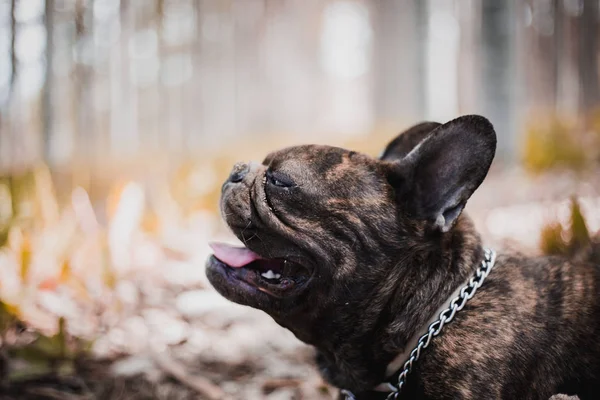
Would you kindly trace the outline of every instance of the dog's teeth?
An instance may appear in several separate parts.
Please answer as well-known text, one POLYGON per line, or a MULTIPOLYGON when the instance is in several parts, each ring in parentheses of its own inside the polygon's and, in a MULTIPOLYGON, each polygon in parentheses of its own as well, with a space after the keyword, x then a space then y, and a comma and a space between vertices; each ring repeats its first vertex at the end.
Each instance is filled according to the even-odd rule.
POLYGON ((275 274, 272 270, 269 270, 266 272, 261 273, 261 277, 262 276, 267 279, 272 279, 280 277, 280 275, 279 274, 275 274))

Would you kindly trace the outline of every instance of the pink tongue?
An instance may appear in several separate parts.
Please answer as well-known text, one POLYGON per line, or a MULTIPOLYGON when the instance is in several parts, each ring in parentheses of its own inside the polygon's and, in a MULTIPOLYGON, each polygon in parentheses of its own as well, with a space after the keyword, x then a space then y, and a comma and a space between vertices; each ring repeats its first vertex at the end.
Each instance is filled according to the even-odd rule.
POLYGON ((236 268, 241 268, 252 262, 261 258, 259 255, 244 247, 237 247, 227 244, 214 242, 209 244, 213 251, 215 257, 229 266, 236 268))

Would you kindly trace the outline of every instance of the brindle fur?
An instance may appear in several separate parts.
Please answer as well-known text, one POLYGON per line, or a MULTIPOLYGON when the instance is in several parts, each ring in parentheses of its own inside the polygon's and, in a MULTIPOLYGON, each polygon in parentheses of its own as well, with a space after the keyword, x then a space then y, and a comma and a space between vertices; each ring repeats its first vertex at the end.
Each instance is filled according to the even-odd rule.
MULTIPOLYGON (((450 154, 447 164, 457 157, 466 173, 461 175, 468 190, 464 203, 484 178, 495 149, 495 139, 471 145, 471 136, 460 136, 463 129, 473 135, 494 134, 490 124, 481 117, 463 117, 446 125, 427 123, 416 126, 408 140, 397 139, 388 146, 381 160, 339 148, 313 145, 290 148, 271 153, 261 165, 252 164, 241 183, 223 185, 222 214, 234 233, 251 249, 266 257, 289 257, 311 268, 314 274, 306 289, 294 297, 281 299, 229 285, 209 267, 207 273, 214 286, 228 299, 264 310, 303 341, 317 348, 317 362, 324 378, 337 387, 351 389, 361 400, 386 398, 369 390, 384 380, 386 366, 425 325, 434 312, 471 275, 483 257, 481 240, 468 216, 459 214, 447 232, 441 231, 426 217, 436 200, 434 189, 411 189, 432 178, 426 164, 416 172, 399 173, 397 169, 432 130, 454 129, 453 138, 466 144, 452 142, 444 147, 450 154), (267 168, 289 176, 297 186, 284 189, 271 187, 263 179, 267 168)), ((424 352, 409 377, 401 399, 547 399, 555 393, 577 394, 582 399, 596 398, 600 393, 600 271, 597 265, 557 258, 535 258, 500 252, 496 265, 476 295, 424 352)))

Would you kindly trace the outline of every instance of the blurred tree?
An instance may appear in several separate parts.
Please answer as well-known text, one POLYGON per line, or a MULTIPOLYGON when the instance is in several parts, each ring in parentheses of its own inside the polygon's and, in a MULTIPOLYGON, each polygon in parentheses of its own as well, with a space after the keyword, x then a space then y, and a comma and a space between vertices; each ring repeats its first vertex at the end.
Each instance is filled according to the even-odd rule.
POLYGON ((0 82, 8 93, 1 112, 0 161, 4 164, 43 159, 58 164, 104 162, 107 156, 127 163, 134 156, 170 152, 208 152, 244 135, 283 136, 286 142, 301 140, 335 140, 334 134, 363 136, 382 127, 398 129, 423 117, 475 112, 485 114, 498 126, 500 154, 514 160, 518 137, 533 115, 548 118, 588 115, 600 102, 598 67, 598 0, 467 0, 458 2, 409 0, 352 1, 256 0, 164 0, 142 1, 111 0, 31 1, 4 0, 5 7, 0 10, 0 28, 5 34, 1 55, 0 82), (364 66, 357 76, 344 76, 354 64, 364 66))
POLYGON ((11 100, 13 96, 17 74, 17 60, 15 48, 17 28, 15 15, 16 9, 16 0, 10 0, 9 19, 10 38, 8 68, 9 72, 8 86, 0 110, 0 167, 10 167, 13 162, 13 150, 15 146, 11 124, 11 100))
POLYGON ((17 30, 16 25, 16 18, 15 16, 17 0, 10 0, 10 30, 11 34, 10 45, 10 83, 9 87, 8 102, 12 97, 13 93, 17 75, 17 60, 15 48, 17 30))
POLYGON ((498 137, 498 144, 497 155, 501 158, 511 161, 516 153, 517 143, 514 109, 515 72, 514 67, 515 62, 514 55, 516 25, 514 18, 514 12, 517 7, 514 1, 481 0, 481 89, 480 98, 483 103, 482 112, 494 123, 498 137))
POLYGON ((393 126, 403 125, 407 122, 413 122, 415 118, 423 118, 425 114, 425 81, 424 77, 427 34, 427 2, 417 0, 400 2, 393 0, 382 0, 371 4, 373 10, 374 44, 374 83, 373 98, 375 113, 375 119, 378 123, 389 124, 393 126))
POLYGON ((550 83, 553 91, 553 97, 554 107, 556 108, 558 104, 558 100, 560 93, 559 89, 560 87, 560 81, 562 74, 562 61, 564 53, 564 38, 563 9, 561 0, 552 0, 552 11, 553 23, 554 25, 552 38, 553 42, 552 50, 550 54, 552 60, 550 64, 552 80, 550 83))
POLYGON ((91 69, 88 65, 93 52, 87 47, 92 44, 87 41, 91 34, 93 18, 86 18, 86 13, 93 13, 93 1, 75 0, 75 35, 74 39, 75 47, 75 62, 74 79, 75 91, 74 104, 76 141, 80 160, 89 160, 89 157, 93 156, 92 147, 94 140, 94 126, 93 114, 94 108, 92 102, 91 89, 91 69))
POLYGON ((53 72, 54 58, 54 0, 45 0, 44 22, 46 33, 46 52, 45 75, 42 97, 43 127, 42 137, 43 147, 43 158, 50 164, 54 163, 51 144, 53 139, 53 126, 54 100, 53 96, 54 76, 53 72))
POLYGON ((579 69, 581 88, 581 111, 586 115, 600 104, 600 97, 598 59, 598 39, 600 19, 599 6, 598 0, 583 0, 583 11, 581 16, 580 29, 579 52, 579 69))

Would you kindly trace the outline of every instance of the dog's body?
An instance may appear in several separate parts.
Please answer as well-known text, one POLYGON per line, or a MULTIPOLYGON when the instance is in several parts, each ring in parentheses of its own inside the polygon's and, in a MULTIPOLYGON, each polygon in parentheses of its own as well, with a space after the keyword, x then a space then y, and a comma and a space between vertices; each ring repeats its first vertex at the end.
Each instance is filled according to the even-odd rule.
MULTIPOLYGON (((432 316, 472 275, 484 257, 481 241, 468 217, 461 213, 467 200, 486 175, 495 151, 495 134, 491 125, 482 117, 468 116, 443 124, 427 123, 418 125, 392 142, 379 160, 341 149, 323 146, 302 146, 273 153, 260 165, 238 164, 223 187, 222 209, 226 222, 249 249, 236 249, 215 245, 215 256, 208 261, 207 273, 214 286, 228 299, 264 310, 301 340, 317 348, 317 362, 324 377, 335 386, 351 390, 358 399, 385 399, 387 394, 371 390, 386 378, 386 367, 416 335, 421 335, 432 316)), ((547 399, 555 393, 578 394, 582 400, 600 396, 600 268, 596 265, 553 258, 537 258, 500 254, 484 285, 424 351, 408 377, 400 399, 547 399)))
POLYGON ((403 399, 547 399, 555 393, 577 394, 580 399, 597 399, 600 395, 600 344, 598 340, 600 307, 598 291, 600 280, 597 265, 573 265, 568 261, 555 258, 528 258, 517 255, 500 255, 493 270, 479 291, 467 305, 432 343, 409 377, 403 399))

